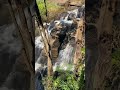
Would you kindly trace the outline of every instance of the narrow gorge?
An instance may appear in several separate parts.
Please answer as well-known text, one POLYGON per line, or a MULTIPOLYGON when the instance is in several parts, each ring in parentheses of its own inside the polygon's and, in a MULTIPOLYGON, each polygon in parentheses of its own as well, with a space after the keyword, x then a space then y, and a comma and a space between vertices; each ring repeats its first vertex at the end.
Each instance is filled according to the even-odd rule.
MULTIPOLYGON (((62 13, 58 15, 55 19, 50 21, 50 23, 44 23, 45 29, 46 30, 48 30, 44 32, 47 34, 49 41, 50 51, 50 55, 53 67, 53 72, 56 78, 57 77, 62 73, 60 73, 59 70, 62 70, 64 74, 67 71, 69 71, 69 73, 74 74, 76 71, 77 73, 80 66, 80 62, 84 67, 84 63, 85 45, 84 24, 84 20, 85 6, 83 5, 80 7, 76 7, 75 9, 68 11, 62 13)), ((48 68, 47 64, 48 60, 46 59, 48 59, 45 53, 44 48, 45 48, 44 43, 41 36, 37 36, 35 39, 35 63, 36 81, 36 90, 43 90, 44 86, 42 80, 47 76, 48 68), (41 84, 40 82, 41 80, 41 84)), ((37 25, 36 26, 38 30, 41 29, 42 31, 42 27, 37 27, 37 25)), ((35 23, 37 24, 37 22, 35 23)), ((57 90, 56 88, 55 90, 57 90)))

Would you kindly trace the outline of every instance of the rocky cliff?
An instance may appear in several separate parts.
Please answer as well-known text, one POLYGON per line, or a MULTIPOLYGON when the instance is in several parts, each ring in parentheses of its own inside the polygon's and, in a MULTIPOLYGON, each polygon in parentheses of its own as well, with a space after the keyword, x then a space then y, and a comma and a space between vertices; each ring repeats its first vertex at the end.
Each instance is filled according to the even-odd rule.
POLYGON ((34 63, 34 24, 34 20, 33 15, 35 14, 34 9, 34 5, 35 1, 33 0, 1 0, 0 3, 0 90, 34 90, 34 68, 32 64, 33 61, 34 63))
POLYGON ((120 90, 120 55, 120 50, 119 52, 120 46, 120 27, 119 25, 120 21, 119 16, 120 18, 120 4, 119 0, 95 0, 89 1, 91 0, 86 0, 86 30, 85 34, 86 48, 86 69, 85 67, 86 75, 86 90, 120 90))

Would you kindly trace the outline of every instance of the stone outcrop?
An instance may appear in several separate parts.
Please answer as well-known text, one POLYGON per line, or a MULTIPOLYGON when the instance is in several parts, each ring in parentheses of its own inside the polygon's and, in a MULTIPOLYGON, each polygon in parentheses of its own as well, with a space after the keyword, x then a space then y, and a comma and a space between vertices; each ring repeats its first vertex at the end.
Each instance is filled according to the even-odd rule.
POLYGON ((119 0, 95 0, 89 1, 91 0, 86 0, 86 27, 85 34, 86 56, 86 62, 85 66, 86 66, 85 70, 86 74, 86 90, 120 90, 120 73, 119 75, 120 69, 119 67, 120 63, 120 58, 112 58, 115 57, 119 57, 120 53, 114 54, 114 53, 118 52, 118 51, 120 47, 120 43, 119 45, 120 40, 118 40, 120 36, 120 34, 118 35, 120 28, 119 24, 120 22, 119 18, 120 16, 120 12, 119 8, 120 4, 119 0), (116 62, 118 63, 115 63, 116 62))
POLYGON ((81 50, 83 43, 84 45, 83 38, 84 40, 83 36, 84 37, 83 31, 84 33, 84 21, 82 18, 81 20, 76 22, 77 23, 77 27, 76 32, 74 38, 75 36, 75 43, 76 43, 74 47, 75 47, 74 61, 73 62, 75 66, 74 73, 76 74, 78 71, 80 64, 80 62, 81 64, 83 59, 82 58, 82 48, 81 50))
POLYGON ((70 35, 72 32, 70 34, 69 30, 71 30, 70 26, 68 29, 66 24, 66 27, 62 26, 64 25, 57 25, 55 29, 53 30, 52 30, 51 34, 50 38, 51 36, 50 40, 51 44, 51 55, 53 60, 56 60, 58 56, 59 52, 59 50, 63 49, 65 49, 61 47, 67 46, 66 45, 68 41, 69 43, 69 39, 71 36, 70 35))
POLYGON ((0 90, 34 90, 34 50, 34 28, 35 30, 34 23, 34 19, 33 15, 35 14, 34 7, 35 1, 33 0, 1 0, 0 3, 0 13, 1 11, 0 18, 0 90))
MULTIPOLYGON (((50 35, 49 39, 50 37, 51 56, 53 61, 55 61, 58 57, 59 53, 60 55, 60 50, 64 50, 68 44, 72 47, 74 48, 73 52, 76 51, 76 55, 75 53, 76 57, 75 55, 76 60, 78 60, 80 52, 80 49, 83 45, 83 39, 84 29, 83 31, 84 24, 83 26, 84 22, 83 18, 84 16, 84 5, 80 7, 80 8, 66 12, 65 14, 65 12, 59 15, 58 18, 55 19, 58 19, 53 21, 49 24, 52 25, 48 28, 50 32, 51 29, 52 31, 51 30, 50 35), (75 46, 77 47, 75 51, 75 46)), ((72 55, 72 57, 71 60, 73 57, 72 55)))

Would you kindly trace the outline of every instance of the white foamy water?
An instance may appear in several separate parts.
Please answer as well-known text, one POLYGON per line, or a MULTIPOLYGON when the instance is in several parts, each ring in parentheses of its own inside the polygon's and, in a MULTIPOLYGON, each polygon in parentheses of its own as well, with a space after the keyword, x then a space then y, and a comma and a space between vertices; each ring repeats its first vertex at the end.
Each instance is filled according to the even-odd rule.
MULTIPOLYGON (((84 4, 81 8, 69 11, 67 11, 66 15, 61 15, 60 20, 55 20, 50 23, 46 24, 48 25, 47 31, 48 29, 49 36, 51 32, 55 27, 56 25, 62 23, 60 24, 67 25, 70 27, 73 22, 72 18, 71 20, 68 20, 68 17, 71 15, 73 15, 74 18, 74 15, 76 19, 80 20, 81 19, 77 17, 79 13, 79 16, 84 15, 82 14, 83 12, 84 7, 85 8, 84 4), (81 10, 83 11, 80 11, 81 10)), ((57 59, 57 60, 56 64, 58 62, 62 63, 63 62, 69 63, 72 62, 73 56, 73 50, 74 48, 69 44, 67 44, 66 48, 62 50, 59 51, 59 55, 57 59)), ((36 37, 35 40, 35 49, 36 59, 37 61, 41 59, 41 50, 43 49, 44 45, 40 36, 38 37, 36 37)), ((36 68, 40 67, 38 66, 40 65, 36 64, 36 68)))
MULTIPOLYGON (((79 9, 72 10, 67 12, 67 15, 62 15, 60 18, 60 20, 55 20, 50 23, 46 24, 48 25, 47 28, 48 33, 50 36, 51 31, 54 29, 57 24, 66 25, 64 26, 72 27, 70 26, 74 23, 73 22, 72 18, 76 18, 77 20, 81 20, 79 19, 83 16, 83 9, 86 7, 84 6, 83 6, 79 9), (82 11, 80 11, 81 9, 82 11)), ((60 69, 67 70, 68 66, 67 68, 67 64, 71 64, 73 60, 74 52, 74 47, 69 44, 71 43, 67 43, 66 47, 65 48, 65 49, 59 51, 59 54, 57 59, 53 67, 54 72, 59 65, 62 68, 60 69)), ((42 61, 46 62, 48 61, 44 59, 41 52, 42 52, 42 50, 44 46, 43 41, 42 43, 42 39, 39 35, 39 37, 36 37, 35 40, 35 61, 36 59, 35 66, 35 71, 38 72, 38 71, 41 72, 41 70, 44 70, 44 72, 46 67, 47 67, 45 63, 41 63, 42 61)), ((42 87, 38 79, 38 77, 39 75, 36 78, 36 90, 41 90, 40 88, 42 87)), ((71 69, 72 72, 73 68, 73 66, 71 69)), ((42 77, 42 73, 39 73, 41 74, 42 77)), ((44 25, 46 25, 45 23, 44 25)))
POLYGON ((35 39, 35 47, 40 48, 40 49, 44 47, 44 44, 43 44, 41 36, 37 37, 35 39))
POLYGON ((68 63, 72 62, 73 56, 73 50, 74 48, 69 44, 67 44, 66 48, 62 50, 60 50, 59 55, 57 61, 63 63, 61 62, 68 63))

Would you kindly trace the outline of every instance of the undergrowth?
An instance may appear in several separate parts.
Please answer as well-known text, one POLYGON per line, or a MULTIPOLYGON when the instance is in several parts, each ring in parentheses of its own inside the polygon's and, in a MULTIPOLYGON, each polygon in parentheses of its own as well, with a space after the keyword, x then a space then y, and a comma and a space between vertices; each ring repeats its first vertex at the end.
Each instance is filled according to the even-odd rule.
POLYGON ((44 78, 43 82, 45 87, 47 86, 45 85, 47 80, 50 79, 52 82, 52 90, 84 90, 85 86, 84 75, 84 68, 83 66, 80 72, 79 70, 79 76, 77 76, 77 79, 75 76, 73 72, 68 70, 63 70, 59 69, 55 72, 57 72, 57 75, 54 75, 53 79, 52 77, 50 78, 44 78))

